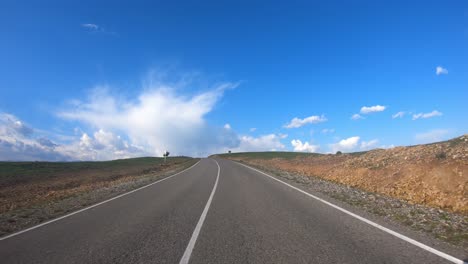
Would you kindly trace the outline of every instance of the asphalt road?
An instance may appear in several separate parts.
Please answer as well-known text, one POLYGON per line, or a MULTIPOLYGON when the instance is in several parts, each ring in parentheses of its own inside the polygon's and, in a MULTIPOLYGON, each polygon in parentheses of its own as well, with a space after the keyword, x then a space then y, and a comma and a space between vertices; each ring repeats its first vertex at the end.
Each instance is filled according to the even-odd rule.
POLYGON ((194 167, 173 177, 127 195, 57 221, 0 241, 0 263, 244 263, 454 263, 381 230, 260 173, 236 163, 221 159, 203 159, 194 167))

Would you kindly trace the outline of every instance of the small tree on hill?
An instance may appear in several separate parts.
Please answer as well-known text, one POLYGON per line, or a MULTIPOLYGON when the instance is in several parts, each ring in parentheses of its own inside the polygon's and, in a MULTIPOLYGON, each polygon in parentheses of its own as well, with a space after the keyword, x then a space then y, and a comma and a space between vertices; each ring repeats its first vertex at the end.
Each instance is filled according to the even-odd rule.
POLYGON ((167 151, 165 151, 165 153, 163 154, 164 160, 164 162, 166 162, 166 158, 171 154, 167 151))
POLYGON ((337 151, 336 154, 337 155, 341 155, 343 153, 341 151, 337 151))

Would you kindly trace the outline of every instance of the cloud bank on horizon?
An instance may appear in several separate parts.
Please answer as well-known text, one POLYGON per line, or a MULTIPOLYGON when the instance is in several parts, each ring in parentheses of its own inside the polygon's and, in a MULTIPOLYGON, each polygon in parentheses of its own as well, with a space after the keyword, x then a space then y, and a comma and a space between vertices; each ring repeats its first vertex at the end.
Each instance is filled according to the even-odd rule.
MULTIPOLYGON (((54 114, 61 122, 76 124, 72 132, 64 135, 33 128, 19 118, 9 113, 0 113, 0 160, 48 160, 52 161, 73 160, 106 160, 146 156, 159 156, 169 149, 173 155, 204 156, 216 153, 254 151, 286 151, 334 153, 338 151, 347 152, 368 150, 376 147, 385 148, 394 145, 380 145, 378 139, 363 140, 360 136, 352 136, 345 138, 335 137, 335 142, 322 145, 295 137, 289 140, 290 146, 285 142, 289 136, 284 133, 271 133, 252 135, 258 130, 250 126, 247 134, 238 134, 229 122, 222 125, 213 125, 205 117, 213 111, 228 91, 235 90, 240 84, 233 82, 220 82, 200 92, 184 93, 184 88, 191 85, 190 81, 166 82, 149 77, 135 97, 127 97, 117 93, 111 86, 95 86, 83 99, 73 98, 67 101, 66 105, 58 109, 54 114)), ((283 128, 288 131, 303 128, 307 125, 313 126, 330 121, 323 115, 312 115, 304 118, 293 117, 283 128)), ((425 143, 445 138, 450 133, 445 128, 415 134, 416 142, 425 143)), ((364 119, 366 115, 383 113, 388 106, 377 105, 361 106, 359 113, 352 116, 352 120, 364 119)), ((442 112, 433 109, 433 112, 412 114, 412 120, 425 119, 442 116, 442 112)), ((408 112, 400 111, 388 117, 390 119, 403 119, 408 112)), ((333 128, 322 128, 320 135, 331 135, 337 131, 333 128)))
MULTIPOLYGON (((236 133, 229 123, 219 126, 208 123, 205 117, 214 109, 226 92, 235 88, 240 84, 229 82, 219 83, 203 92, 187 95, 180 93, 180 87, 152 80, 149 86, 144 86, 136 98, 127 98, 119 94, 115 94, 110 86, 97 86, 91 90, 85 99, 72 99, 62 108, 55 113, 56 117, 65 122, 74 122, 78 124, 71 135, 59 135, 49 131, 42 131, 29 126, 14 115, 0 112, 0 160, 48 160, 52 161, 75 160, 106 160, 146 156, 159 156, 169 149, 174 155, 205 156, 215 153, 252 151, 282 151, 290 149, 282 142, 289 136, 286 134, 272 133, 255 136, 236 133), (54 140, 58 138, 65 138, 66 140, 54 140)), ((365 141, 359 136, 353 136, 339 140, 334 143, 323 146, 294 138, 290 142, 292 151, 305 152, 318 152, 333 153, 339 151, 346 152, 367 150, 378 147, 394 147, 379 145, 379 139, 365 141)), ((314 115, 300 119, 296 117, 282 128, 290 129, 327 122, 329 120, 323 116, 314 115)), ((418 142, 423 142, 440 139, 448 134, 448 130, 436 130, 414 136, 418 142)), ((362 106, 360 112, 365 115, 385 111, 385 105, 362 106)), ((441 112, 435 110, 429 113, 413 114, 413 120, 442 116, 441 112)), ((335 133, 334 128, 325 128, 320 131, 325 135, 335 133)), ((404 117, 405 112, 401 111, 391 116, 392 119, 404 117)), ((355 114, 352 119, 363 119, 361 115, 355 114)), ((257 130, 251 127, 248 131, 252 133, 257 130)))
MULTIPOLYGON (((206 156, 214 153, 254 151, 282 151, 289 150, 301 152, 321 152, 326 153, 362 151, 378 147, 384 148, 393 146, 379 145, 379 139, 362 140, 360 136, 353 136, 346 138, 335 137, 335 143, 321 145, 295 138, 290 139, 290 148, 283 142, 289 135, 282 133, 268 133, 255 136, 247 134, 238 134, 229 123, 217 126, 209 123, 206 118, 228 91, 236 89, 240 83, 226 82, 218 83, 203 91, 192 94, 185 94, 181 92, 185 86, 190 85, 190 81, 184 81, 182 85, 150 79, 141 88, 137 96, 130 98, 117 93, 109 86, 99 86, 92 88, 84 99, 70 99, 65 106, 55 112, 55 116, 63 122, 73 123, 77 125, 71 134, 62 135, 33 128, 17 117, 8 113, 0 113, 0 160, 48 160, 53 161, 76 160, 106 160, 147 156, 159 156, 169 149, 173 155, 206 156)), ((289 130, 327 122, 325 115, 314 115, 303 118, 294 117, 282 128, 289 130)), ((418 142, 428 142, 444 138, 450 131, 440 129, 417 134, 414 139, 418 142)), ((352 120, 365 119, 363 115, 383 112, 388 107, 380 105, 360 107, 360 114, 353 114, 352 120)), ((412 114, 412 120, 433 118, 443 114, 437 110, 427 113, 412 114)), ((327 135, 335 133, 335 128, 323 128, 320 134, 327 135)), ((401 111, 392 115, 390 119, 403 118, 407 112, 401 111)), ((249 133, 255 133, 257 128, 249 128, 249 133)))
POLYGON ((70 160, 106 160, 146 156, 159 156, 169 149, 173 155, 206 156, 215 153, 221 153, 230 150, 239 152, 244 151, 268 151, 285 150, 285 145, 280 141, 288 135, 271 133, 255 137, 237 134, 227 122, 224 126, 216 126, 208 123, 205 116, 212 111, 227 90, 235 89, 239 84, 230 82, 220 83, 208 90, 190 96, 179 93, 180 87, 151 80, 152 86, 142 87, 141 92, 136 98, 126 98, 121 95, 112 93, 111 87, 101 86, 93 88, 84 100, 75 99, 69 100, 68 104, 55 115, 64 122, 75 122, 86 129, 76 128, 73 135, 66 136, 67 140, 61 143, 47 137, 59 138, 59 136, 30 127, 14 115, 0 112, 0 160, 49 160, 53 161, 70 160))

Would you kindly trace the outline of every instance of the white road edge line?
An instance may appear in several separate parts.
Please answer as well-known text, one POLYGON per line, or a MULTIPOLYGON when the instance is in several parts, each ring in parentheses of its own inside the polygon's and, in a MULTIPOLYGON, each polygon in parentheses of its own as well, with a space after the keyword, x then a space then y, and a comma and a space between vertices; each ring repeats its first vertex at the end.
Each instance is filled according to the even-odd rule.
POLYGON ((266 173, 259 170, 238 162, 237 163, 252 170, 256 171, 277 181, 289 187, 306 195, 330 206, 342 212, 360 220, 383 231, 403 240, 412 244, 427 251, 439 256, 451 262, 459 264, 465 264, 468 262, 465 262, 452 256, 433 248, 399 233, 380 225, 365 218, 355 214, 349 211, 329 202, 311 194, 280 180, 266 173))
POLYGON ((38 228, 74 215, 93 208, 119 198, 143 189, 171 178, 184 172, 196 166, 201 160, 199 160, 199 161, 190 167, 184 170, 172 175, 144 186, 138 188, 131 191, 127 192, 106 200, 90 206, 76 211, 65 215, 45 222, 29 228, 22 230, 6 236, 0 238, 0 241, 16 236, 21 234, 38 228))
POLYGON ((216 163, 218 167, 218 171, 216 180, 213 188, 209 198, 203 211, 197 224, 189 242, 185 251, 179 263, 180 264, 188 264, 193 250, 201 229, 203 225, 205 219, 208 212, 214 195, 217 188, 220 172, 220 167, 217 161, 213 159, 216 163))

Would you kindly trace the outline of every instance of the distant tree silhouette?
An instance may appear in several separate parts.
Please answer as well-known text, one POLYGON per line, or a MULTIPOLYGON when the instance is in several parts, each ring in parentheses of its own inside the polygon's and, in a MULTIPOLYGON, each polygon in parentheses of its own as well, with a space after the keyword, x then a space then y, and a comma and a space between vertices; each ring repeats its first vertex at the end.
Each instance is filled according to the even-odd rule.
POLYGON ((170 152, 166 151, 165 152, 163 155, 164 158, 164 162, 166 162, 166 158, 170 155, 170 152))

